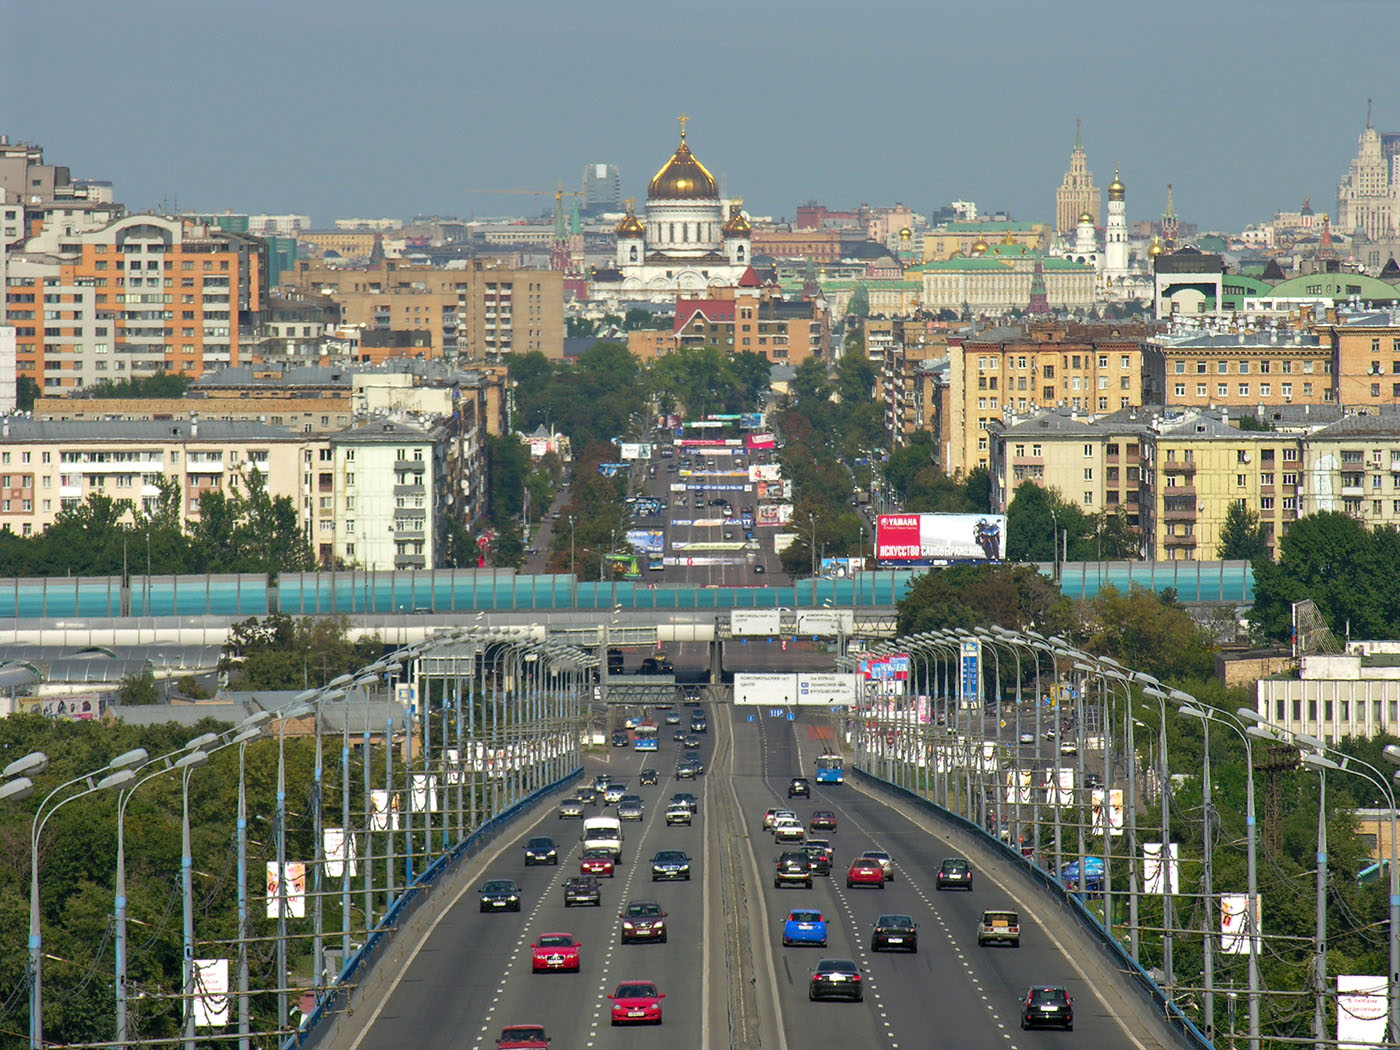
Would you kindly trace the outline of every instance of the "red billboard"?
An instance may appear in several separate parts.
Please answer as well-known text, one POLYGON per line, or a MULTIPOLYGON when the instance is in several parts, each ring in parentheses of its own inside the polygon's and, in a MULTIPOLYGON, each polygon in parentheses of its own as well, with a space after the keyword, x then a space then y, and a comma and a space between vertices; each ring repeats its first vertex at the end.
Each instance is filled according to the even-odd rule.
POLYGON ((921 555, 920 535, 920 515, 882 515, 878 517, 876 556, 878 560, 918 560, 921 555))
POLYGON ((1005 559, 1006 515, 925 513, 882 515, 877 518, 876 558, 881 562, 920 562, 936 564, 958 561, 1000 561, 1005 559))

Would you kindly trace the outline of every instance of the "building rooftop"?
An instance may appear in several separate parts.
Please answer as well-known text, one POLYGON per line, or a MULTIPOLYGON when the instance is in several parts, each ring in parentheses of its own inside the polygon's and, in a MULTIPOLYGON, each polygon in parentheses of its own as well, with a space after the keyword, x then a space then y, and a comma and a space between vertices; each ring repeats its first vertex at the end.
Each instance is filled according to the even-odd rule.
POLYGON ((1342 439, 1367 436, 1392 437, 1400 436, 1400 406, 1380 406, 1365 412, 1346 415, 1334 422, 1315 431, 1311 437, 1315 440, 1342 439))
POLYGON ((288 429, 253 421, 197 420, 81 420, 59 421, 12 418, 0 422, 0 443, 149 441, 153 442, 186 441, 235 442, 257 441, 301 440, 301 436, 288 429))
POLYGON ((353 443, 380 443, 393 440, 430 441, 437 437, 440 427, 433 425, 427 426, 387 417, 360 422, 332 435, 331 440, 336 444, 353 443))
POLYGON ((191 389, 196 391, 220 388, 251 386, 264 387, 341 387, 348 391, 352 386, 352 369, 315 365, 295 365, 286 367, 241 365, 228 367, 205 375, 193 383, 191 389))

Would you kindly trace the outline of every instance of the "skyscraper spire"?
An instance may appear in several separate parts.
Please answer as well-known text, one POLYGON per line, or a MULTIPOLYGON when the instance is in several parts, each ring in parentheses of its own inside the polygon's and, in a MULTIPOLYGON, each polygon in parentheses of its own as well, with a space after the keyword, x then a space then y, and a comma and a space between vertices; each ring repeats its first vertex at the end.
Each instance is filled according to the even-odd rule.
POLYGON ((1372 99, 1368 98, 1367 124, 1366 125, 1367 129, 1373 129, 1372 108, 1372 99))
POLYGON ((1081 118, 1076 117, 1076 134, 1075 149, 1077 150, 1082 149, 1081 118))

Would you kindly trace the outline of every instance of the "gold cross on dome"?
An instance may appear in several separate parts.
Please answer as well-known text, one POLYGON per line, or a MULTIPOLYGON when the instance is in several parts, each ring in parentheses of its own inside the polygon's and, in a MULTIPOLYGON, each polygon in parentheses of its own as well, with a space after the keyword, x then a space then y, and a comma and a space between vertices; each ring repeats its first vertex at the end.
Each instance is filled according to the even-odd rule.
POLYGON ((629 213, 633 212, 637 197, 627 197, 625 201, 629 213))
POLYGON ((681 125, 681 136, 684 141, 686 135, 686 126, 690 118, 684 112, 677 118, 681 125))

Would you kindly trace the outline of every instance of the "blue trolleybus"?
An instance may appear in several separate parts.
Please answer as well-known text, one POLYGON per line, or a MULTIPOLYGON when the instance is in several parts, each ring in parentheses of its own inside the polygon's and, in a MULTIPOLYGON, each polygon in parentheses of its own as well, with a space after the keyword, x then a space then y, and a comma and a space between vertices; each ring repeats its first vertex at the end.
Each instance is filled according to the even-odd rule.
POLYGON ((816 760, 816 779, 818 783, 840 784, 844 783, 844 765, 842 756, 827 753, 818 756, 816 760))

